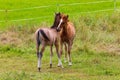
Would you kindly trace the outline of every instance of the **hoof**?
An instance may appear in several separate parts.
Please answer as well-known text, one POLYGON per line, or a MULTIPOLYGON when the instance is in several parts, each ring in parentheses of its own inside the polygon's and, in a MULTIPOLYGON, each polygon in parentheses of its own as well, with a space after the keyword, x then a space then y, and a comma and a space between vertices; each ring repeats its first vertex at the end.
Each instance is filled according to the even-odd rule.
POLYGON ((52 68, 52 64, 50 64, 50 68, 52 68))
POLYGON ((64 68, 62 65, 58 64, 58 67, 64 68))
POLYGON ((65 67, 61 66, 62 69, 65 67))
POLYGON ((71 66, 72 66, 72 63, 70 61, 68 65, 71 66))
POLYGON ((67 60, 64 60, 64 63, 67 63, 67 60))
POLYGON ((61 67, 63 65, 59 64, 58 63, 58 67, 61 67))
POLYGON ((40 69, 42 68, 38 68, 39 73, 40 71, 40 69))

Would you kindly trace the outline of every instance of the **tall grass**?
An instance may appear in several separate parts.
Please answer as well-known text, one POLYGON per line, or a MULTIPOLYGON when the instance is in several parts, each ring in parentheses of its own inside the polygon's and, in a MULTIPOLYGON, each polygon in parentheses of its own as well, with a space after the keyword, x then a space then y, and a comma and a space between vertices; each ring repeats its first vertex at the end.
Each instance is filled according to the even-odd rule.
MULTIPOLYGON (((74 23, 76 31, 76 36, 75 38, 73 47, 76 46, 83 48, 81 47, 83 47, 91 49, 96 48, 102 46, 104 46, 100 48, 105 48, 103 47, 109 48, 110 44, 112 46, 116 45, 116 47, 113 47, 114 49, 119 48, 120 38, 119 36, 120 34, 119 30, 120 28, 119 12, 114 12, 116 13, 105 14, 107 13, 101 14, 96 14, 82 15, 72 16, 71 15, 70 20, 74 23)), ((29 24, 18 26, 13 25, 10 27, 8 27, 6 31, 2 33, 1 34, 1 41, 3 42, 0 42, 2 45, 3 43, 8 44, 13 46, 22 47, 26 47, 33 46, 35 42, 34 37, 34 33, 37 28, 44 27, 51 27, 49 26, 53 24, 51 22, 47 23, 48 22, 44 22, 40 25, 29 25, 29 24), (4 35, 7 34, 9 35, 4 35)), ((74 48, 73 49, 74 51, 74 48)))
MULTIPOLYGON (((74 5, 58 6, 57 5, 63 4, 80 3, 92 2, 96 2, 98 0, 85 0, 87 1, 82 0, 78 0, 72 1, 74 0, 64 1, 47 1, 49 0, 45 1, 35 0, 36 1, 22 0, 13 0, 9 1, 0 1, 1 5, 0 4, 0 9, 4 10, 6 11, 0 12, 0 19, 1 19, 0 21, 6 21, 1 23, 0 24, 0 29, 4 29, 4 27, 9 27, 11 25, 15 24, 16 26, 23 25, 26 23, 31 24, 39 24, 41 22, 50 20, 48 21, 50 22, 55 12, 59 12, 58 11, 72 15, 73 14, 84 12, 94 11, 99 10, 110 9, 114 9, 114 2, 106 2, 94 4, 88 4, 74 5), (39 6, 46 6, 49 5, 55 5, 50 7, 45 8, 35 9, 27 10, 11 11, 7 11, 5 10, 18 9, 27 8, 39 6), (32 18, 36 18, 38 17, 42 17, 44 18, 34 19, 36 20, 24 21, 16 22, 14 21, 10 21, 12 20, 27 19, 32 18), (46 16, 50 18, 45 18, 46 16), (58 9, 59 7, 59 11, 58 9), (43 3, 40 3, 41 2, 43 3)), ((119 8, 120 4, 120 3, 118 0, 117 3, 116 7, 119 8)), ((101 0, 99 1, 104 1, 102 0, 101 0)), ((110 0, 106 0, 108 1, 110 0)))
POLYGON ((81 43, 91 44, 95 45, 100 43, 107 44, 120 44, 117 42, 119 39, 119 28, 120 30, 119 24, 120 22, 119 17, 120 19, 119 14, 120 13, 112 13, 114 14, 106 15, 108 14, 104 15, 105 14, 101 15, 91 15, 85 16, 83 15, 77 18, 75 16, 73 19, 74 22, 76 27, 76 33, 77 31, 76 38, 77 44, 83 42, 81 43))

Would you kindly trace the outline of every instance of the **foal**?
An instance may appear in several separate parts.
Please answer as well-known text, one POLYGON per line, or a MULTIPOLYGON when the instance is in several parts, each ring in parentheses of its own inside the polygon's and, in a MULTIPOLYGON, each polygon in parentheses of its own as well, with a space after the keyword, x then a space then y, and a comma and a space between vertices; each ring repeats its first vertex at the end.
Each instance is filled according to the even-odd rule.
MULTIPOLYGON (((44 49, 45 51, 45 46, 49 45, 50 47, 50 69, 52 66, 52 59, 53 53, 52 49, 53 45, 55 45, 58 58, 58 66, 61 66, 63 69, 62 63, 60 59, 59 48, 59 41, 60 35, 59 34, 59 30, 58 31, 57 28, 59 26, 62 24, 60 23, 59 25, 60 18, 60 13, 57 13, 55 16, 55 18, 53 26, 50 28, 42 28, 38 29, 35 33, 36 39, 36 49, 38 60, 38 69, 40 72, 41 66, 41 59, 43 55, 44 49), (40 43, 42 47, 41 46, 41 50, 39 53, 39 49, 40 43)), ((59 29, 60 27, 58 28, 59 29)))
POLYGON ((62 30, 60 32, 60 39, 61 37, 60 42, 61 47, 60 51, 60 55, 62 55, 62 53, 63 43, 65 46, 65 63, 67 58, 67 52, 68 54, 68 60, 69 64, 67 65, 72 65, 71 59, 71 55, 69 54, 71 54, 71 50, 73 43, 73 42, 75 35, 75 29, 73 23, 71 23, 68 19, 68 15, 60 14, 60 23, 63 23, 58 27, 62 27, 62 30))

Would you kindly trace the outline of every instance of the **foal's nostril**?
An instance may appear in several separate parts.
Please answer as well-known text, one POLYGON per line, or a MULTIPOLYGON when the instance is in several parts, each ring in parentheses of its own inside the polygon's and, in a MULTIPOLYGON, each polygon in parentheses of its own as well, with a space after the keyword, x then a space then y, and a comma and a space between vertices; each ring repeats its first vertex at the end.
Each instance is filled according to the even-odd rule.
POLYGON ((56 29, 58 33, 60 30, 60 29, 56 29))

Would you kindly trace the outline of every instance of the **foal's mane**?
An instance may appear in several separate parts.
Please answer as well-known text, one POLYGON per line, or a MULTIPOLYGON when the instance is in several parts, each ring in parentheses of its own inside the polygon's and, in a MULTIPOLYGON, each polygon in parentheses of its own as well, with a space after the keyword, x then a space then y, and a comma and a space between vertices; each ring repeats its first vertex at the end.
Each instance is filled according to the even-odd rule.
POLYGON ((58 26, 59 22, 58 20, 60 15, 60 11, 59 13, 55 13, 55 16, 53 26, 52 24, 51 28, 56 28, 58 26))
POLYGON ((57 25, 56 21, 54 19, 54 22, 52 26, 51 27, 51 28, 55 28, 57 25))

